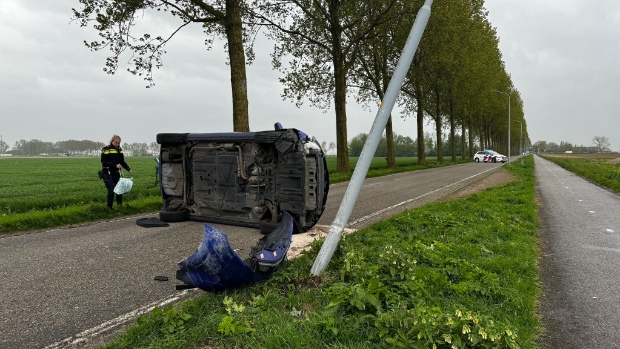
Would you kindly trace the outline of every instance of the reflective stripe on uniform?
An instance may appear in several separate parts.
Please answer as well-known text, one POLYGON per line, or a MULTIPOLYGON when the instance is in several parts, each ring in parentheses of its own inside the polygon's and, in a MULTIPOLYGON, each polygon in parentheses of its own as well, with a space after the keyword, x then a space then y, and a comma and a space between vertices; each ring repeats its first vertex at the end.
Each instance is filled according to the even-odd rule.
MULTIPOLYGON (((116 149, 113 149, 109 150, 102 150, 102 154, 115 154, 119 153, 116 149)), ((121 154, 124 152, 120 151, 121 154)))

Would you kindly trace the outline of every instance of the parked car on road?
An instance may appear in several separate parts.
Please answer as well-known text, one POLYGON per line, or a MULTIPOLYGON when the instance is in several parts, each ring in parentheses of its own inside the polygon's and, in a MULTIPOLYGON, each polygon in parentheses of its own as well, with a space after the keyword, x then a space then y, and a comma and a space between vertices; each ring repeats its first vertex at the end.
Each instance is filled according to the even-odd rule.
POLYGON ((500 162, 504 163, 507 161, 507 157, 492 150, 484 150, 482 151, 478 151, 474 156, 474 161, 477 162, 500 162))
POLYGON ((288 212, 294 220, 295 231, 301 232, 309 229, 317 222, 324 211, 329 188, 329 176, 324 153, 319 144, 315 139, 296 129, 282 129, 278 122, 275 130, 256 132, 208 133, 159 133, 156 141, 161 145, 160 156, 160 185, 163 207, 159 215, 162 221, 171 222, 193 220, 258 228, 266 232, 275 229, 284 217, 283 212, 288 212))

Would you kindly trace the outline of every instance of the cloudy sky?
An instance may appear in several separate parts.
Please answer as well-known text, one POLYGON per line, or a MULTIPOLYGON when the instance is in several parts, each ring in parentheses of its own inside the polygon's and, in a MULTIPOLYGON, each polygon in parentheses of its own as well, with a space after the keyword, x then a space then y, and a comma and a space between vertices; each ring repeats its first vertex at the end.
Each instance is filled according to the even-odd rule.
MULTIPOLYGON (((102 70, 107 52, 89 52, 82 41, 96 39, 95 31, 70 22, 72 8, 80 6, 77 0, 1 0, 0 8, 0 136, 11 146, 20 139, 54 142, 71 139, 85 139, 106 142, 117 132, 125 142, 152 142, 159 132, 216 132, 233 130, 229 73, 222 41, 217 41, 209 52, 204 44, 205 37, 198 25, 186 27, 168 44, 163 67, 154 73, 156 87, 145 89, 146 82, 124 71, 123 65, 113 77, 102 70)), ((620 108, 620 72, 617 61, 620 56, 620 0, 486 0, 490 21, 497 29, 506 67, 523 98, 529 133, 533 142, 540 140, 590 145, 594 136, 608 136, 613 150, 620 150, 620 118, 615 115, 620 108)), ((323 141, 336 141, 334 110, 325 112, 308 106, 296 108, 294 104, 281 98, 282 87, 277 80, 279 74, 271 69, 269 56, 274 43, 260 39, 255 47, 257 59, 248 69, 250 128, 255 131, 271 129, 274 122, 279 121, 286 127, 299 128, 323 141)), ((350 101, 347 105, 349 138, 369 130, 376 113, 376 107, 368 111, 350 101)), ((140 27, 157 35, 168 36, 178 25, 166 17, 146 16, 140 27)), ((415 119, 398 117, 394 120, 396 133, 416 137, 415 119)))

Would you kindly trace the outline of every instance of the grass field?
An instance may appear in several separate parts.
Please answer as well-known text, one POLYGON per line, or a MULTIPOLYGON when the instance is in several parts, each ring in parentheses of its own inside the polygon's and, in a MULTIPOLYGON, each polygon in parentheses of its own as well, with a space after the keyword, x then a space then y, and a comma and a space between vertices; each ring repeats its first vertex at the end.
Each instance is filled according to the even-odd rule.
MULTIPOLYGON (((126 160, 134 173, 125 172, 125 176, 133 179, 133 188, 129 194, 124 195, 124 207, 116 212, 109 212, 105 205, 106 190, 102 181, 98 179, 97 172, 101 167, 99 157, 62 157, 58 158, 0 158, 0 233, 46 228, 145 212, 155 212, 162 208, 159 193, 159 187, 147 188, 155 183, 155 164, 152 157, 127 157, 126 160)), ((434 158, 427 159, 428 164, 424 166, 416 166, 417 158, 397 158, 397 169, 387 169, 385 158, 374 158, 367 177, 375 177, 400 172, 448 165, 452 163, 438 164, 434 158)), ((336 157, 327 157, 331 183, 343 182, 350 179, 351 173, 334 173, 336 166, 336 157)), ((351 167, 354 168, 358 158, 350 158, 351 167)))
POLYGON ((327 270, 319 276, 311 276, 309 272, 321 242, 316 242, 310 252, 286 263, 266 282, 239 289, 205 294, 201 298, 163 309, 156 308, 151 314, 141 317, 131 329, 105 347, 109 349, 132 348, 395 348, 539 348, 538 338, 542 331, 536 312, 536 304, 539 291, 537 262, 539 255, 537 234, 538 222, 535 198, 533 157, 524 157, 525 166, 508 166, 516 181, 455 201, 430 204, 401 214, 346 236, 341 242, 327 270))
POLYGON ((544 158, 553 162, 567 170, 579 175, 599 185, 616 192, 620 192, 620 154, 544 154, 544 158))
MULTIPOLYGON (((107 191, 104 184, 97 176, 97 172, 101 167, 100 157, 62 157, 60 158, 13 158, 0 160, 0 214, 7 214, 23 213, 35 210, 55 210, 63 207, 96 203, 104 205, 107 191)), ((146 189, 155 183, 155 168, 156 164, 152 157, 128 157, 126 161, 132 169, 133 173, 124 172, 126 178, 133 178, 134 185, 131 192, 127 196, 128 200, 134 200, 148 197, 159 196, 159 188, 146 189)))

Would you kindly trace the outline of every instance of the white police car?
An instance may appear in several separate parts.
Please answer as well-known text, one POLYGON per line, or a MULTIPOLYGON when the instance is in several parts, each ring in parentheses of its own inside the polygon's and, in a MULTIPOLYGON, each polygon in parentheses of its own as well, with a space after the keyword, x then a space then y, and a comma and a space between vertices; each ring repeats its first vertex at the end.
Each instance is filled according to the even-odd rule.
POLYGON ((484 150, 482 151, 478 151, 474 156, 474 161, 477 162, 500 162, 504 163, 507 161, 507 157, 492 150, 484 150))

